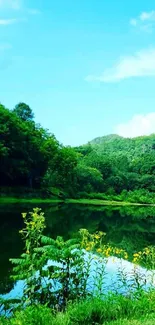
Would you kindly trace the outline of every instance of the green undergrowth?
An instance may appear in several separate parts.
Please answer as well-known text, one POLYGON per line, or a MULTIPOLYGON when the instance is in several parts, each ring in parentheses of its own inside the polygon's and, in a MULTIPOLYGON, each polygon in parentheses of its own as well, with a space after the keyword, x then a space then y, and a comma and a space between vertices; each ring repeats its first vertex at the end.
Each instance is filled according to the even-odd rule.
POLYGON ((119 320, 113 322, 103 323, 106 325, 154 325, 155 323, 155 318, 151 319, 153 318, 149 319, 149 317, 146 317, 148 318, 144 318, 139 320, 129 320, 125 319, 119 320))
POLYGON ((35 305, 28 307, 24 310, 20 311, 16 311, 12 317, 8 318, 1 318, 0 325, 79 325, 77 324, 86 325, 95 325, 99 324, 104 325, 138 325, 140 324, 151 325, 155 324, 155 292, 151 291, 153 292, 147 293, 142 293, 138 296, 133 299, 119 295, 110 295, 103 299, 99 298, 94 298, 86 299, 80 302, 70 303, 68 305, 65 312, 52 312, 52 309, 39 305, 35 305))

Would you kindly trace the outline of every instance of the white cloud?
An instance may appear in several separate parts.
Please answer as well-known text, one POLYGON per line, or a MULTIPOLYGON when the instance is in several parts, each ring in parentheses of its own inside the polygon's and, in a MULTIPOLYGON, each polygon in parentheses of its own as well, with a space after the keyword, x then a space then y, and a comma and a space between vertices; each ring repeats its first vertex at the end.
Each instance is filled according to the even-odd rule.
POLYGON ((18 19, 0 19, 0 25, 3 25, 4 26, 13 24, 19 21, 18 19))
POLYGON ((133 18, 130 20, 130 24, 135 27, 139 27, 141 30, 149 32, 153 32, 152 31, 155 26, 155 10, 153 10, 149 12, 142 12, 137 18, 133 18))
POLYGON ((154 10, 150 12, 142 12, 139 17, 140 20, 143 21, 147 21, 145 20, 149 21, 147 20, 151 21, 149 20, 155 20, 155 11, 154 10))
POLYGON ((0 0, 0 8, 9 8, 17 10, 21 8, 22 4, 22 0, 0 0))
POLYGON ((155 133, 155 113, 151 113, 144 115, 145 114, 135 115, 134 115, 132 119, 127 122, 120 124, 115 128, 114 133, 116 133, 121 136, 126 137, 134 137, 146 135, 151 135, 149 134, 155 133))
POLYGON ((141 51, 136 53, 136 54, 124 57, 119 60, 113 68, 105 70, 102 75, 98 76, 90 75, 86 77, 86 81, 98 81, 107 83, 110 82, 118 82, 124 79, 130 78, 133 77, 142 77, 155 76, 155 47, 154 49, 150 49, 141 51))

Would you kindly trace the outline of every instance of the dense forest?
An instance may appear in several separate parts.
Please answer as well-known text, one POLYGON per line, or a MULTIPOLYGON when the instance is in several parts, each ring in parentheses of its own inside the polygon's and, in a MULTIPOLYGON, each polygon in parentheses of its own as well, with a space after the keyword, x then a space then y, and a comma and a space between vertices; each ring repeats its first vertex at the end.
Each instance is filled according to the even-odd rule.
POLYGON ((24 103, 19 103, 12 111, 0 104, 0 187, 1 195, 7 195, 11 192, 12 195, 22 195, 29 194, 34 195, 39 193, 45 197, 80 198, 88 198, 121 200, 133 202, 155 203, 155 134, 130 139, 121 137, 117 135, 111 135, 97 138, 85 145, 73 148, 64 146, 57 140, 55 136, 34 121, 34 115, 30 107, 24 103))

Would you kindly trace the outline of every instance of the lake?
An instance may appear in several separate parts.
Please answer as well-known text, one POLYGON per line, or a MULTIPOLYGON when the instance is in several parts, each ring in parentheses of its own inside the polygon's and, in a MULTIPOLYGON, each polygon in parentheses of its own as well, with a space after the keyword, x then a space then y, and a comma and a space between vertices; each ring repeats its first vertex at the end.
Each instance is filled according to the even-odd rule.
MULTIPOLYGON (((57 235, 61 235, 66 239, 75 237, 81 227, 89 230, 89 232, 93 233, 99 230, 105 232, 106 234, 105 240, 113 245, 126 250, 130 256, 135 252, 140 250, 149 245, 155 245, 155 207, 136 207, 128 206, 124 207, 94 206, 71 204, 57 204, 37 203, 38 208, 39 206, 45 212, 46 222, 46 234, 55 238, 57 235)), ((9 204, 5 204, 0 203, 0 224, 1 222, 0 232, 0 294, 7 294, 14 288, 14 282, 10 278, 12 267, 9 261, 9 258, 19 257, 23 249, 19 231, 22 228, 23 224, 21 213, 31 211, 36 205, 31 203, 21 204, 17 203, 9 204)))

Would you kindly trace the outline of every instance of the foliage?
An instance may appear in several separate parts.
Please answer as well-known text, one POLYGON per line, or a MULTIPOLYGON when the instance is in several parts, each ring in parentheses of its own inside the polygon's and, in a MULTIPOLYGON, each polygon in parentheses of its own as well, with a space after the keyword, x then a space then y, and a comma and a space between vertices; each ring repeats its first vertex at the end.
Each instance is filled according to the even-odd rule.
MULTIPOLYGON (((120 281, 121 286, 127 286, 127 290, 124 295, 112 292, 108 292, 103 290, 104 281, 106 277, 106 272, 105 267, 109 257, 124 259, 130 259, 126 251, 115 247, 105 242, 106 234, 102 232, 90 233, 85 229, 80 229, 80 238, 64 241, 63 237, 57 237, 55 240, 43 235, 45 224, 44 214, 39 208, 35 208, 31 213, 23 213, 24 227, 20 232, 25 245, 24 252, 19 259, 11 259, 15 266, 13 279, 18 280, 24 280, 24 292, 18 308, 10 319, 0 318, 0 324, 20 325, 37 324, 69 324, 101 324, 116 320, 121 322, 124 318, 132 319, 133 318, 146 317, 149 313, 155 319, 154 311, 155 293, 151 286, 146 293, 143 288, 146 283, 146 279, 143 273, 141 274, 137 264, 142 263, 148 268, 155 269, 155 255, 154 246, 147 247, 140 252, 135 252, 132 257, 134 265, 132 276, 129 281, 123 265, 118 269, 118 274, 117 281, 120 281), (89 290, 91 262, 96 263, 96 269, 95 274, 92 279, 94 288, 91 294, 89 290)), ((9 308, 18 301, 1 301, 1 307, 9 308)), ((154 277, 152 277, 152 284, 154 281, 154 277)))
MULTIPOLYGON (((105 242, 105 238, 106 234, 102 232, 98 232, 91 234, 85 229, 80 229, 80 239, 72 239, 65 241, 62 237, 58 236, 55 240, 43 235, 43 231, 45 227, 45 221, 44 214, 39 208, 35 208, 32 213, 23 213, 25 228, 20 231, 25 245, 25 251, 19 259, 10 259, 14 266, 13 280, 24 280, 24 285, 23 294, 21 302, 23 306, 28 305, 32 305, 36 303, 45 304, 53 308, 63 309, 69 301, 80 300, 87 297, 89 285, 91 289, 90 295, 102 294, 105 275, 105 266, 108 261, 108 257, 113 256, 122 259, 130 259, 126 251, 115 247, 105 242), (91 278, 91 262, 95 263, 96 271, 95 278, 91 278), (90 252, 86 257, 85 252, 90 252)), ((132 259, 135 264, 140 261, 139 257, 143 256, 147 262, 146 266, 150 268, 150 264, 154 268, 155 259, 154 248, 145 248, 141 253, 134 253, 132 259)), ((133 277, 133 283, 132 288, 141 290, 145 282, 145 276, 141 282, 141 274, 135 266, 133 277)), ((118 269, 120 280, 120 285, 124 287, 124 278, 127 276, 123 274, 123 269, 118 269)), ((128 281, 126 278, 125 282, 128 287, 128 281)))
POLYGON ((145 203, 155 203, 155 198, 154 194, 155 188, 155 135, 131 139, 127 139, 114 135, 98 138, 92 141, 86 145, 74 148, 62 146, 56 139, 55 136, 34 122, 34 114, 31 108, 26 103, 20 103, 11 111, 0 105, 0 187, 11 187, 15 189, 14 194, 18 196, 22 187, 29 189, 28 195, 34 196, 35 190, 41 190, 45 197, 52 196, 51 188, 56 188, 58 193, 62 193, 63 198, 70 197, 74 198, 85 197, 90 194, 98 195, 100 193, 110 199, 115 200, 145 203))
MULTIPOLYGON (((155 153, 154 149, 155 139, 155 135, 140 137, 132 139, 126 139, 113 134, 109 136, 102 137, 94 140, 89 143, 89 150, 86 150, 86 146, 76 148, 76 151, 82 154, 82 158, 80 158, 85 166, 95 166, 102 174, 103 179, 102 184, 102 192, 108 194, 109 190, 113 190, 113 193, 118 195, 125 190, 135 192, 133 191, 139 190, 139 195, 134 199, 129 196, 129 200, 134 203, 137 198, 139 203, 141 194, 140 190, 144 189, 147 192, 143 192, 141 199, 141 202, 146 203, 151 203, 155 201, 154 194, 154 180, 155 168, 154 170, 155 162, 155 153), (152 198, 147 197, 151 191, 152 198)), ((94 192, 99 191, 96 187, 94 192)))
POLYGON ((20 103, 16 105, 13 111, 16 115, 24 121, 32 121, 34 117, 34 115, 30 107, 24 103, 20 103))
POLYGON ((41 241, 42 232, 45 227, 44 213, 42 213, 40 209, 37 208, 28 214, 23 212, 23 216, 25 227, 24 229, 20 231, 25 245, 25 252, 21 256, 21 258, 15 259, 11 259, 11 261, 14 265, 14 271, 13 280, 24 280, 23 302, 30 303, 31 304, 35 302, 38 294, 38 290, 41 290, 40 295, 41 297, 43 294, 43 289, 41 283, 42 268, 45 264, 46 260, 45 256, 41 256, 34 250, 40 247, 41 241), (35 272, 39 271, 39 275, 35 272))
POLYGON ((85 297, 86 293, 86 284, 89 273, 85 267, 84 253, 81 249, 77 239, 73 239, 65 241, 59 235, 55 240, 43 235, 43 231, 45 227, 44 213, 38 207, 28 214, 27 213, 23 213, 25 228, 20 231, 25 245, 25 251, 19 259, 11 259, 11 262, 15 265, 13 279, 16 280, 24 280, 24 289, 21 304, 31 305, 37 302, 41 304, 47 304, 48 306, 64 308, 68 300, 80 299, 81 297, 85 297))
POLYGON ((45 306, 35 305, 28 307, 24 310, 16 312, 10 319, 0 318, 0 324, 3 325, 45 325, 82 325, 102 324, 113 325, 141 325, 139 324, 153 325, 155 320, 154 306, 154 302, 155 296, 154 292, 144 293, 144 291, 139 299, 132 299, 129 297, 124 297, 121 295, 108 295, 105 299, 95 298, 88 298, 83 300, 83 301, 71 303, 67 306, 66 312, 60 312, 52 313, 51 309, 50 309, 45 306))
POLYGON ((0 105, 0 174, 0 186, 26 186, 31 188, 34 187, 36 188, 40 186, 42 177, 43 177, 46 171, 48 166, 48 162, 51 158, 54 152, 57 150, 58 144, 54 137, 50 135, 44 130, 39 126, 30 121, 25 121, 20 118, 13 112, 7 110, 4 106, 0 105))

